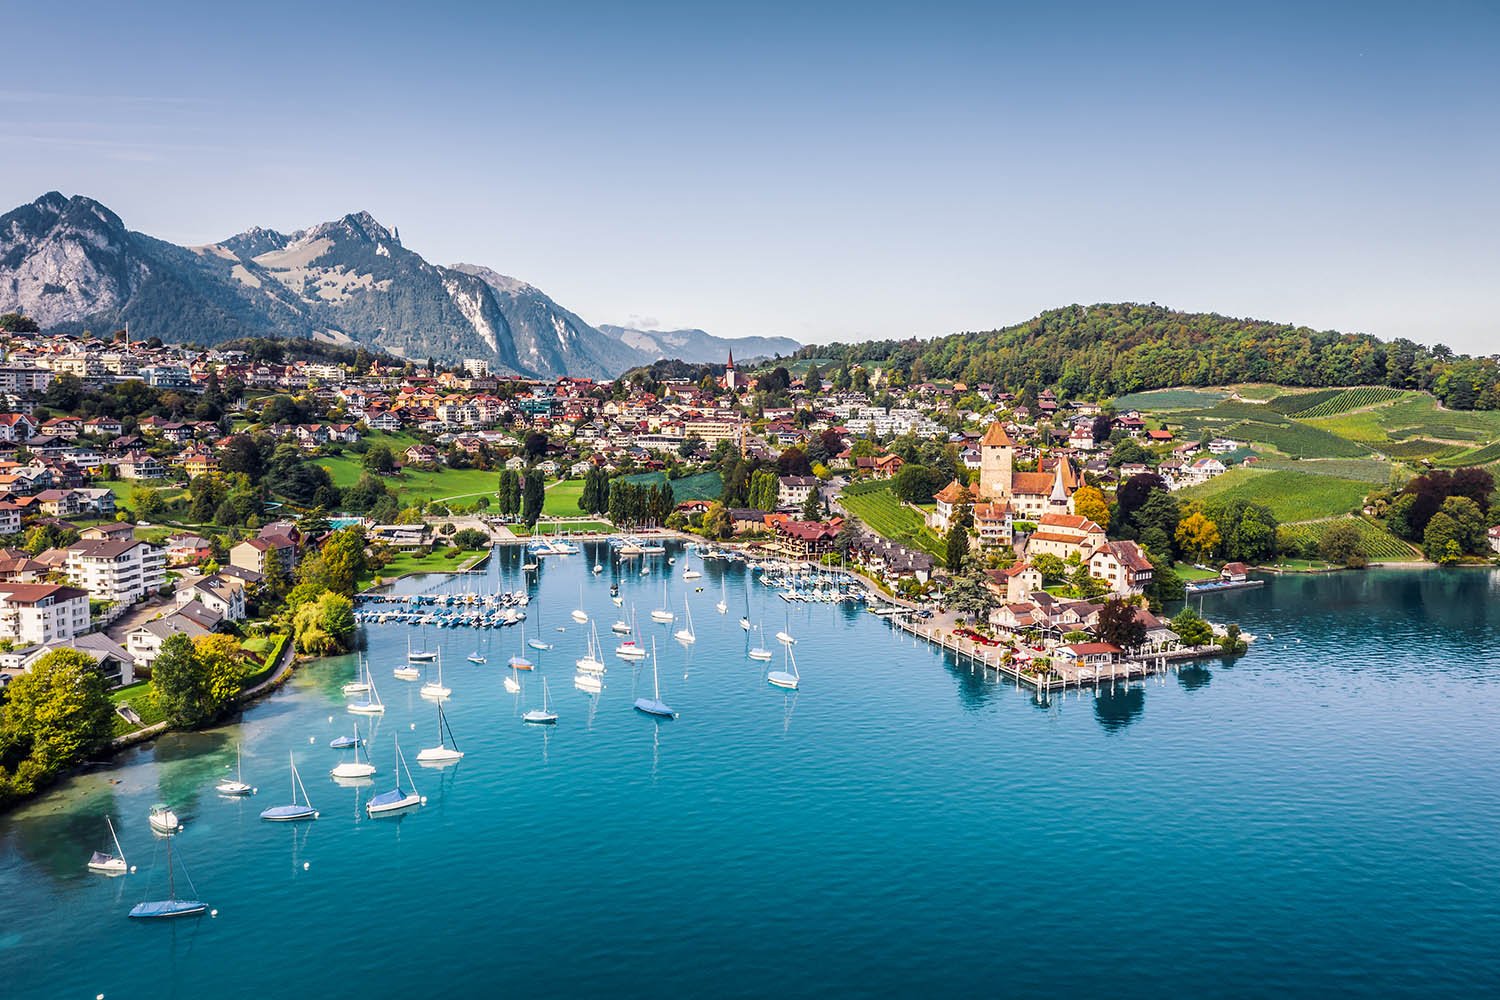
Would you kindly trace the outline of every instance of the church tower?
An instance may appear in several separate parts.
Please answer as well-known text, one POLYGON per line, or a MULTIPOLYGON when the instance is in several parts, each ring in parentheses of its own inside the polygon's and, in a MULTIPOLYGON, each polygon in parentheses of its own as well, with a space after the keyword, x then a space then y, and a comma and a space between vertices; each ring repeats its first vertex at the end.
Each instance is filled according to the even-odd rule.
POLYGON ((723 379, 723 385, 726 390, 734 390, 737 386, 737 375, 732 354, 732 350, 730 350, 725 368, 725 373, 723 379))
POLYGON ((979 499, 986 501, 1008 499, 1013 495, 1013 470, 1014 444, 999 422, 992 422, 981 442, 981 458, 979 492, 979 499))

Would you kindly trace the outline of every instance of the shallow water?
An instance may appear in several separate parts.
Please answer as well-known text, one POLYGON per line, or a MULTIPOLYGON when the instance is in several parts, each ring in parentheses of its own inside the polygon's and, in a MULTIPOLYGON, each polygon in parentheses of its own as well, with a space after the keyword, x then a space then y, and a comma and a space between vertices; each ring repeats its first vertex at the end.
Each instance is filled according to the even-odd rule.
MULTIPOLYGON (((650 670, 615 658, 607 587, 617 570, 591 577, 592 552, 544 561, 526 632, 556 642, 518 699, 502 691, 503 662, 521 646, 521 630, 432 629, 418 639, 444 648, 449 720, 466 759, 441 772, 415 766, 415 751, 436 742, 436 709, 389 671, 406 657, 407 626, 365 629, 377 685, 389 708, 371 740, 379 775, 370 788, 339 788, 325 774, 340 757, 325 744, 352 726, 338 687, 354 673, 352 657, 313 665, 231 727, 165 738, 0 820, 0 947, 9 997, 316 996, 492 995, 503 992, 762 995, 1060 992, 1133 996, 1362 993, 1467 996, 1500 981, 1500 782, 1493 776, 1500 743, 1500 573, 1402 570, 1273 580, 1263 589, 1206 597, 1204 613, 1262 636, 1249 657, 1206 662, 1129 689, 1038 699, 931 651, 854 608, 783 604, 768 587, 749 587, 750 617, 795 633, 803 689, 793 695, 767 686, 736 622, 747 603, 744 570, 710 562, 690 585, 662 558, 618 576, 644 636, 658 639, 664 698, 682 717, 657 723, 630 708, 650 670), (187 824, 175 843, 200 895, 219 916, 169 925, 127 921, 130 905, 162 888, 162 856, 145 820, 154 801, 172 802, 187 824), (389 782, 397 735, 429 804, 401 819, 367 820, 361 803, 389 782), (570 619, 582 583, 610 665, 602 695, 590 699, 570 684, 586 633, 570 619), (289 748, 322 818, 293 827, 259 822, 259 810, 289 801, 289 748), (104 814, 113 815, 137 875, 111 880, 84 872, 88 852, 104 843, 104 814), (665 571, 673 610, 690 599, 699 641, 687 650, 646 617, 660 602, 665 571), (241 742, 254 798, 226 801, 211 791, 241 742), (551 729, 523 726, 518 715, 538 702, 544 675, 561 720, 551 729), (730 612, 714 611, 724 576, 730 612)), ((521 554, 501 551, 480 578, 407 580, 405 589, 519 586, 521 554)))

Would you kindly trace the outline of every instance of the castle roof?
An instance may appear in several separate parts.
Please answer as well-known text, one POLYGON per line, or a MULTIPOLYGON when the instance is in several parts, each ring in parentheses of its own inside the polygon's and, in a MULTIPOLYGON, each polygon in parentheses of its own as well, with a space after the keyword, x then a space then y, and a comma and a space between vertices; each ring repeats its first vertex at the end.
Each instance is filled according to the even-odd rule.
POLYGON ((981 446, 988 447, 1013 447, 1014 443, 1009 437, 1001 424, 997 421, 990 424, 981 442, 981 446))

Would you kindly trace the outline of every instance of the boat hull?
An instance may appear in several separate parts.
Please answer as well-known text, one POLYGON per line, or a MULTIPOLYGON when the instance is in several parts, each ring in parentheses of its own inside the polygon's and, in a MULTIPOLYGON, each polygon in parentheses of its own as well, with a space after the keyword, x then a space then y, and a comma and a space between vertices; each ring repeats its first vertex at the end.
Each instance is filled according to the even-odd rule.
POLYGON ((638 698, 634 704, 634 708, 642 713, 656 717, 675 718, 676 714, 669 706, 658 700, 646 698, 638 698))
POLYGON ((397 801, 376 804, 373 800, 366 803, 367 815, 373 817, 390 815, 408 810, 421 805, 421 797, 412 793, 397 801))
POLYGON ((522 717, 523 723, 538 725, 551 725, 557 723, 558 715, 549 711, 534 710, 526 712, 522 717))
POLYGON ((206 904, 196 900, 168 900, 166 901, 150 901, 139 903, 130 910, 129 917, 135 919, 166 919, 202 915, 207 909, 206 904))
POLYGON ((273 807, 264 811, 260 815, 261 819, 268 822, 292 822, 318 819, 318 813, 309 807, 288 805, 284 806, 273 807))
POLYGON ((417 754, 418 763, 447 763, 459 761, 464 755, 463 753, 446 747, 424 749, 417 754))
POLYGON ((767 681, 772 686, 784 689, 795 689, 799 686, 799 682, 798 678, 791 674, 779 671, 772 671, 767 676, 767 681))
POLYGON ((253 789, 249 784, 237 781, 231 782, 223 782, 216 786, 216 790, 219 794, 229 796, 245 796, 251 794, 253 789))

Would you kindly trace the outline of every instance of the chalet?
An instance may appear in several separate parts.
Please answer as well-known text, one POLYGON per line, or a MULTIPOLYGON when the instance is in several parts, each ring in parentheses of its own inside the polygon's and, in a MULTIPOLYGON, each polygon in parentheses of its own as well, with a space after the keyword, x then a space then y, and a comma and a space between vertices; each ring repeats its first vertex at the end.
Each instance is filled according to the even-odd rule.
POLYGON ((1121 648, 1113 644, 1101 642, 1087 642, 1061 646, 1054 651, 1055 658, 1070 666, 1095 668, 1111 665, 1119 660, 1123 652, 1121 648))
POLYGON ((1221 581, 1231 583, 1242 583, 1247 581, 1249 576, 1249 568, 1244 562, 1231 562, 1224 565, 1219 573, 1221 581))
POLYGON ((857 472, 867 473, 873 478, 890 478, 896 474, 905 463, 900 456, 892 454, 861 457, 855 459, 855 468, 857 472))
POLYGON ((435 447, 423 444, 416 444, 409 447, 404 454, 406 464, 422 466, 429 465, 437 465, 439 458, 439 453, 435 447))
POLYGON ((123 429, 121 422, 111 417, 99 416, 83 422, 83 433, 112 438, 122 435, 123 429))
POLYGON ((132 451, 119 460, 117 467, 120 479, 141 480, 152 480, 164 478, 167 470, 158 459, 142 451, 132 451))
POLYGON ((835 518, 828 522, 784 519, 774 519, 773 524, 775 535, 789 553, 798 558, 815 558, 831 550, 843 522, 842 518, 835 518))
POLYGON ((981 547, 1008 546, 1013 543, 1014 512, 1009 505, 1001 500, 974 504, 972 513, 974 523, 981 547))
POLYGON ((972 498, 967 488, 954 479, 934 495, 934 510, 925 517, 928 527, 940 532, 947 533, 962 508, 972 502, 972 498))
POLYGON ((37 431, 36 423, 31 417, 20 413, 0 413, 0 441, 10 441, 25 442, 37 431))
POLYGON ((1042 590, 1043 580, 1041 573, 1027 563, 1018 563, 1008 568, 988 571, 987 576, 990 589, 995 592, 1002 602, 1011 603, 1024 601, 1034 591, 1042 590))
POLYGON ((778 478, 778 488, 777 505, 782 508, 799 508, 819 489, 820 481, 815 476, 783 476, 778 478))
POLYGON ((1055 513, 1041 515, 1037 529, 1027 541, 1027 558, 1033 560, 1040 554, 1051 554, 1066 561, 1071 555, 1086 560, 1107 542, 1105 530, 1099 525, 1080 515, 1055 513))

